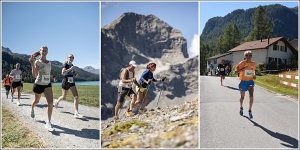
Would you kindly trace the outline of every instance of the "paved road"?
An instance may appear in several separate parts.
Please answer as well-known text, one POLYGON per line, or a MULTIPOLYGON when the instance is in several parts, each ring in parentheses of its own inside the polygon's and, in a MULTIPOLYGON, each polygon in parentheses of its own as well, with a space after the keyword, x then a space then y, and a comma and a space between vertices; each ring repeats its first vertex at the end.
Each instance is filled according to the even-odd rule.
POLYGON ((249 93, 246 93, 244 104, 244 116, 239 116, 239 91, 236 89, 239 83, 239 79, 236 77, 225 77, 224 86, 220 86, 219 77, 201 76, 200 79, 200 148, 298 148, 298 118, 298 102, 296 101, 281 95, 272 93, 258 86, 255 87, 254 96, 254 102, 252 110, 253 115, 253 119, 248 119, 249 97, 249 93))
POLYGON ((47 148, 100 148, 100 142, 99 137, 100 129, 99 108, 83 106, 84 105, 79 105, 79 111, 86 117, 82 119, 77 119, 73 117, 74 113, 74 104, 66 101, 61 101, 59 104, 59 108, 54 109, 52 116, 52 123, 55 130, 54 132, 49 132, 45 127, 46 114, 47 106, 47 101, 43 96, 35 108, 35 120, 30 117, 30 113, 31 103, 33 99, 33 95, 27 94, 22 94, 21 99, 22 106, 17 106, 16 101, 17 95, 15 92, 15 98, 13 103, 10 99, 6 99, 5 91, 6 90, 2 89, 1 98, 2 96, 2 104, 8 108, 23 121, 25 125, 43 141, 47 146, 47 148))

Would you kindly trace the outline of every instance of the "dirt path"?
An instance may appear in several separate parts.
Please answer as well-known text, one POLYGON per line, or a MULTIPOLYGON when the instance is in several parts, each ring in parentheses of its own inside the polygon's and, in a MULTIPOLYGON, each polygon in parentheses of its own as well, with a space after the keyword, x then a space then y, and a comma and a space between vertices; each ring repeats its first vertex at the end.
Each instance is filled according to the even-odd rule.
POLYGON ((35 108, 35 119, 30 118, 30 113, 31 103, 34 96, 29 94, 21 94, 21 106, 17 106, 17 95, 15 92, 14 100, 15 101, 11 102, 10 97, 6 99, 5 91, 3 88, 1 94, 2 99, 2 103, 23 121, 26 126, 35 134, 46 144, 47 148, 100 148, 100 135, 99 137, 100 129, 100 119, 99 117, 100 109, 98 108, 79 105, 79 112, 86 117, 79 119, 74 118, 74 104, 66 101, 61 101, 57 109, 54 108, 51 121, 55 130, 54 132, 49 132, 45 127, 45 122, 47 118, 47 100, 43 96, 35 108))

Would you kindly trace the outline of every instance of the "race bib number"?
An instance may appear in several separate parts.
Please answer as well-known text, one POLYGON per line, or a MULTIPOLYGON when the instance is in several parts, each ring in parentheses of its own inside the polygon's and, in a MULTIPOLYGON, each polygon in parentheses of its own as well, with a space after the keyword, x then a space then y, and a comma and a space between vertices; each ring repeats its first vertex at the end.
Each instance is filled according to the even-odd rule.
POLYGON ((73 77, 68 77, 68 81, 69 83, 73 83, 74 81, 73 82, 73 77))
POLYGON ((221 71, 224 71, 224 68, 220 68, 221 71))
POLYGON ((50 75, 42 75, 42 79, 41 82, 48 83, 50 83, 50 75))
POLYGON ((245 76, 249 76, 248 77, 253 75, 253 70, 245 70, 245 76))
POLYGON ((20 79, 20 75, 16 75, 15 78, 16 79, 20 79))

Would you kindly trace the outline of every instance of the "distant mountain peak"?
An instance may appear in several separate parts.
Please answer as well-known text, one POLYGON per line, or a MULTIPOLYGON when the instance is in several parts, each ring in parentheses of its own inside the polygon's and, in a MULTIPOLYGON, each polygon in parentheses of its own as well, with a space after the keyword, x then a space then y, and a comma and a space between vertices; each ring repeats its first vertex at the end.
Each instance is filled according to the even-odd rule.
POLYGON ((82 69, 96 69, 91 66, 87 66, 82 69))
POLYGON ((87 66, 82 69, 84 70, 91 73, 96 74, 98 75, 99 73, 99 69, 96 69, 91 66, 87 66))

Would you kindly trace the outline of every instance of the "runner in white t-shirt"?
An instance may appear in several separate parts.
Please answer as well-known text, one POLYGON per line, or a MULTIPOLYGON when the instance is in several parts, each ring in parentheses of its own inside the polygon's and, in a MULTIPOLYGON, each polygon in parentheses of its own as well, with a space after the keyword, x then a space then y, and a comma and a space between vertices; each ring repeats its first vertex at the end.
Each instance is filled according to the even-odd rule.
POLYGON ((22 71, 20 69, 20 65, 18 62, 16 65, 16 69, 13 69, 9 75, 10 78, 11 76, 12 80, 12 85, 11 100, 13 103, 13 98, 15 91, 16 87, 17 88, 18 94, 18 101, 17 103, 19 107, 21 105, 20 100, 21 92, 20 88, 21 90, 21 75, 22 71))
POLYGON ((31 110, 31 117, 35 119, 34 109, 35 105, 40 102, 39 101, 42 95, 43 92, 47 100, 48 106, 48 119, 45 126, 48 130, 49 131, 54 131, 53 127, 52 129, 51 119, 53 107, 53 97, 52 86, 50 80, 51 76, 54 80, 55 83, 56 81, 56 77, 50 74, 51 70, 51 62, 45 58, 48 53, 48 49, 46 46, 42 46, 39 51, 34 53, 29 59, 29 61, 32 67, 32 73, 33 75, 36 79, 33 85, 33 92, 35 93, 35 97, 32 103, 31 110), (40 59, 34 61, 35 57, 39 56, 40 54, 40 59))

